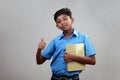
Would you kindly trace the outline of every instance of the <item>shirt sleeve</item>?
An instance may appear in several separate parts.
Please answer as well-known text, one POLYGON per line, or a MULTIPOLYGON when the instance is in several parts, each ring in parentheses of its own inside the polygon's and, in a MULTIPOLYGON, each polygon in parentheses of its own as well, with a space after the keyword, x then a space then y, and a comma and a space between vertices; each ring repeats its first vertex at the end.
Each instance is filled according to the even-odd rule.
POLYGON ((43 50, 42 55, 44 57, 47 59, 51 59, 52 56, 54 52, 54 41, 51 41, 47 47, 43 50))
POLYGON ((84 41, 85 49, 86 56, 96 55, 96 52, 94 47, 93 46, 89 36, 86 35, 85 38, 85 43, 84 41))

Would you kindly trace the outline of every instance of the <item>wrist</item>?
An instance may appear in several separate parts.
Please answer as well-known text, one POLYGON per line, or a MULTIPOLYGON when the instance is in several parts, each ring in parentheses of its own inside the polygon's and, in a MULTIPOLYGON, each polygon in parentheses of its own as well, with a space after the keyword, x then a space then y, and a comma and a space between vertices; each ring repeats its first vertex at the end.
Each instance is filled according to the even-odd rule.
POLYGON ((37 50, 38 52, 42 52, 42 49, 38 48, 37 50))

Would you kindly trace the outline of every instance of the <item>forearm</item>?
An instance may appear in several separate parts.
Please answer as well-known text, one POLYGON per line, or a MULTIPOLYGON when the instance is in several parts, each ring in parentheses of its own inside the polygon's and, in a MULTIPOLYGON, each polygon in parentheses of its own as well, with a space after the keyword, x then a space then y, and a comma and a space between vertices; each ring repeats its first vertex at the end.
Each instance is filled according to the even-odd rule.
POLYGON ((36 60, 37 64, 41 64, 45 62, 46 59, 43 57, 42 58, 41 51, 43 50, 37 49, 36 58, 36 60))
POLYGON ((75 56, 73 60, 80 63, 84 64, 88 64, 95 65, 96 63, 95 55, 88 57, 76 56, 75 56))

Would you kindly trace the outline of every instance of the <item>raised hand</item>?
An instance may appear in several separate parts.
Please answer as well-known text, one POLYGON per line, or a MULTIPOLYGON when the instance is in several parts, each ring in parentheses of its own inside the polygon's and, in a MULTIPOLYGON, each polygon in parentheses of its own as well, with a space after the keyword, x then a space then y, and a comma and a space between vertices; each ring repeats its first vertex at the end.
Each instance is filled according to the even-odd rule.
POLYGON ((46 43, 42 37, 40 43, 39 41, 38 49, 43 50, 45 48, 46 44, 46 43))

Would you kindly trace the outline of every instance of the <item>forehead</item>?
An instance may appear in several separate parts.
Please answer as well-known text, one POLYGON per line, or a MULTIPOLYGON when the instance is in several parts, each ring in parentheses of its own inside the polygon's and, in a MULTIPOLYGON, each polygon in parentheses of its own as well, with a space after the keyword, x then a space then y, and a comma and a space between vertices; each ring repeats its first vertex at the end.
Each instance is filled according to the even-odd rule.
POLYGON ((62 14, 58 16, 57 19, 58 20, 66 17, 70 17, 68 15, 62 14))

